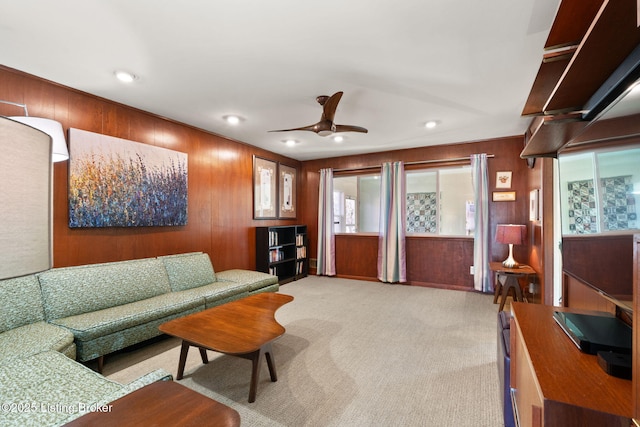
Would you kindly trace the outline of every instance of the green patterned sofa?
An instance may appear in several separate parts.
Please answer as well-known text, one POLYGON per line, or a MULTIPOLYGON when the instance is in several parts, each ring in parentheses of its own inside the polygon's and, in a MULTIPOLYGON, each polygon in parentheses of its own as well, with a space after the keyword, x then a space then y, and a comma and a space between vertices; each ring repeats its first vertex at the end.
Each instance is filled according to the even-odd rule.
POLYGON ((171 375, 163 370, 156 370, 126 385, 111 381, 75 361, 76 351, 73 333, 66 329, 46 322, 39 281, 35 275, 0 280, 0 329, 0 426, 55 426, 64 424, 88 411, 102 406, 152 382, 160 380, 171 380, 171 375))
POLYGON ((60 426, 91 411, 109 411, 109 403, 144 386, 160 380, 172 380, 171 375, 162 370, 153 371, 127 384, 120 384, 109 379, 55 351, 47 351, 24 357, 8 358, 0 361, 0 394, 2 398, 0 404, 0 425, 4 427, 14 426, 25 427, 60 426))
POLYGON ((54 350, 60 352, 73 359, 77 356, 73 333, 70 331, 51 324, 45 321, 44 310, 39 283, 35 275, 30 275, 11 279, 0 280, 0 304, 2 308, 0 312, 0 361, 8 358, 28 356, 46 350, 54 350))
POLYGON ((215 273, 208 254, 196 252, 150 258, 52 269, 38 274, 16 278, 0 280, 0 367, 0 426, 37 426, 60 425, 82 415, 82 408, 100 407, 154 381, 171 379, 171 375, 162 370, 157 370, 125 385, 111 381, 80 363, 98 358, 99 372, 105 355, 159 335, 158 325, 168 320, 247 296, 254 293, 278 290, 277 277, 260 272, 236 269, 215 273))
POLYGON ((159 335, 158 326, 166 321, 247 296, 252 293, 278 290, 277 277, 260 272, 243 270, 215 273, 208 254, 199 252, 133 260, 52 269, 37 275, 41 290, 45 320, 50 324, 64 328, 73 334, 77 360, 84 362, 98 358, 100 371, 105 355, 159 335))

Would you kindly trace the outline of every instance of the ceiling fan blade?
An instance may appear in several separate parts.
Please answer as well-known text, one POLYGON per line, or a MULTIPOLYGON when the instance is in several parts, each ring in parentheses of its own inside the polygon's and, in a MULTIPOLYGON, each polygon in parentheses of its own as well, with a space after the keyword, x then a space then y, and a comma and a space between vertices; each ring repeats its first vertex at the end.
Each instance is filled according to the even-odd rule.
POLYGON ((353 132, 368 133, 367 129, 362 127, 349 125, 335 125, 335 132, 353 132))
POLYGON ((297 128, 288 129, 276 130, 271 130, 267 132, 280 132, 295 131, 299 130, 306 131, 311 131, 316 132, 317 127, 317 123, 315 124, 297 128))
POLYGON ((334 94, 326 100, 326 101, 323 105, 323 111, 322 120, 327 120, 333 122, 337 107, 340 100, 344 92, 340 91, 334 94))

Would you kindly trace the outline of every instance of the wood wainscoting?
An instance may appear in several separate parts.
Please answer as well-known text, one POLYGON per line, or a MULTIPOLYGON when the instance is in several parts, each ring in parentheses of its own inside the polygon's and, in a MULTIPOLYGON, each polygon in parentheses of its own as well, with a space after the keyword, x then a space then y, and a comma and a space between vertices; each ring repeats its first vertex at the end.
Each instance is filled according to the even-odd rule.
MULTIPOLYGON (((428 237, 407 237, 406 241, 407 277, 409 285, 433 287, 460 290, 473 290, 473 277, 470 273, 470 268, 473 264, 473 237, 444 237, 430 236, 428 237)), ((373 281, 377 281, 378 236, 367 234, 338 234, 336 238, 336 269, 338 277, 373 281)))

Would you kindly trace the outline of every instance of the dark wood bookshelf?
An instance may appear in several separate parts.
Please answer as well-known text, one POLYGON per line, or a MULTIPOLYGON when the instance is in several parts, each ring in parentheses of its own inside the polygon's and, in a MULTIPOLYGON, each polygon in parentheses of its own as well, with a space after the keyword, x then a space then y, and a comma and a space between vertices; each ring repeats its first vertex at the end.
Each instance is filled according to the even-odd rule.
POLYGON ((291 226, 269 226, 256 228, 256 270, 278 276, 278 282, 282 284, 308 276, 308 241, 306 225, 295 225, 291 226))

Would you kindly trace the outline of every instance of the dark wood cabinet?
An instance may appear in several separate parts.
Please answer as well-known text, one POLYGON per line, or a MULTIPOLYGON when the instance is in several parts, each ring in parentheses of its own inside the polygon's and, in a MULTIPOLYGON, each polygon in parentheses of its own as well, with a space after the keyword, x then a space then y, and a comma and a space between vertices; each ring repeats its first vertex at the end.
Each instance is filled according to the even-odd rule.
POLYGON ((278 276, 279 283, 282 284, 305 277, 308 273, 308 241, 306 225, 295 225, 291 226, 272 226, 256 228, 256 270, 278 276))
POLYGON ((519 426, 580 426, 613 426, 626 427, 630 425, 633 410, 632 399, 632 381, 609 376, 598 364, 596 356, 581 352, 553 319, 553 310, 565 311, 590 312, 536 304, 513 303, 511 325, 511 383, 513 403, 519 426))

